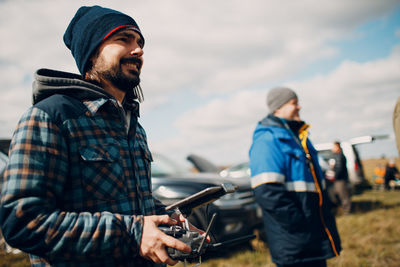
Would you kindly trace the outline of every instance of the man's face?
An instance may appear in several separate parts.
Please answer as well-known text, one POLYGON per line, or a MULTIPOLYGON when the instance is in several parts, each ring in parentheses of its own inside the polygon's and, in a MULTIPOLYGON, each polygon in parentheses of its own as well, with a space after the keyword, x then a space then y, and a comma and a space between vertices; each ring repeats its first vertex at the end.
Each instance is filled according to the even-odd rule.
POLYGON ((341 152, 341 148, 339 144, 334 143, 333 145, 332 152, 335 153, 340 153, 341 152))
POLYGON ((99 47, 96 54, 92 59, 92 68, 89 72, 94 73, 100 83, 109 82, 120 90, 125 92, 132 89, 140 83, 140 74, 143 63, 143 41, 138 33, 130 29, 122 29, 112 35, 103 42, 99 47))
POLYGON ((279 108, 274 113, 275 116, 289 120, 294 120, 298 121, 302 120, 300 118, 299 112, 301 108, 301 107, 298 102, 298 100, 297 98, 293 98, 279 108))

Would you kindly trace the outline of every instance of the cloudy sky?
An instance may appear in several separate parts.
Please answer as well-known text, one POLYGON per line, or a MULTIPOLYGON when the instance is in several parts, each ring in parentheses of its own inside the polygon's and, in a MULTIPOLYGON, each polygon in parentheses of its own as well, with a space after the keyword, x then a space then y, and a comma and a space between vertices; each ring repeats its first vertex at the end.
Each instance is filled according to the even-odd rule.
POLYGON ((44 67, 78 73, 74 60, 62 41, 63 34, 71 18, 80 6, 98 4, 119 10, 132 16, 138 23, 146 40, 142 78, 145 100, 141 108, 141 123, 146 128, 151 149, 181 160, 189 153, 196 153, 220 164, 231 164, 246 161, 253 131, 257 122, 267 114, 265 100, 268 89, 281 84, 293 88, 299 95, 303 119, 312 125, 311 136, 314 143, 329 142, 336 139, 345 140, 356 136, 390 134, 390 139, 359 147, 363 158, 397 155, 393 137, 392 114, 396 100, 400 95, 400 0, 300 0, 296 1, 236 0, 225 1, 205 0, 199 1, 177 0, 160 1, 150 0, 144 1, 0 0, 0 37, 0 137, 10 138, 19 118, 31 104, 31 86, 34 70, 44 67))

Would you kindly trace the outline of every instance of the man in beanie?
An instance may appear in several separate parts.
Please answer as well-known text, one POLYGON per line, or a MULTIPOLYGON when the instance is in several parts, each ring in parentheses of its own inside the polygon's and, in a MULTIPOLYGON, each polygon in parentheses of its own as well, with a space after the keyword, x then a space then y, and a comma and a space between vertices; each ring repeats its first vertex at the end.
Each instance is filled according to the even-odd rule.
POLYGON ((267 103, 270 113, 258 123, 253 135, 253 142, 249 152, 251 176, 251 182, 257 201, 262 208, 267 241, 273 261, 278 266, 326 266, 326 259, 339 255, 341 248, 340 241, 334 218, 330 211, 329 202, 325 188, 325 181, 318 163, 317 152, 308 137, 308 125, 301 121, 299 112, 300 107, 296 93, 289 88, 279 87, 270 90, 267 97, 267 103))
POLYGON ((152 157, 147 144, 145 131, 138 122, 139 112, 139 103, 142 99, 140 76, 143 60, 144 37, 134 19, 117 11, 97 6, 79 8, 64 34, 64 42, 71 51, 81 75, 46 69, 36 71, 33 92, 33 105, 20 119, 10 145, 9 163, 4 174, 0 207, 0 224, 4 237, 9 244, 29 253, 32 266, 152 266, 164 263, 173 265, 178 262, 169 258, 164 247, 170 247, 190 253, 191 248, 182 242, 159 231, 158 224, 172 225, 183 221, 182 215, 166 214, 163 206, 151 195, 150 166, 152 157))

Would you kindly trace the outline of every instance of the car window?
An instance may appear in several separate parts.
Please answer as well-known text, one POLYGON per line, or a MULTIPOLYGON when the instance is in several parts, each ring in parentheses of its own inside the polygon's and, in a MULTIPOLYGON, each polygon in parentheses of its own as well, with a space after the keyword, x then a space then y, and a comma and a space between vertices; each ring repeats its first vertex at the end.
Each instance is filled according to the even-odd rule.
POLYGON ((176 163, 169 159, 165 157, 155 153, 153 153, 153 161, 151 164, 151 168, 152 176, 154 176, 161 177, 185 172, 185 169, 176 163))

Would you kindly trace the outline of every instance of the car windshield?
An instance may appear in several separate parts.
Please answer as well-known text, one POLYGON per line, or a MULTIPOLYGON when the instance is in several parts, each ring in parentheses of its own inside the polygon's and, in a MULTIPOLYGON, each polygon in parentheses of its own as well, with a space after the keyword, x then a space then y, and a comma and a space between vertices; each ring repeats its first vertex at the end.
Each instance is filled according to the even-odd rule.
POLYGON ((186 169, 175 162, 166 157, 156 153, 153 153, 153 161, 151 165, 151 168, 152 176, 161 177, 172 175, 179 173, 183 173, 188 171, 186 169))

